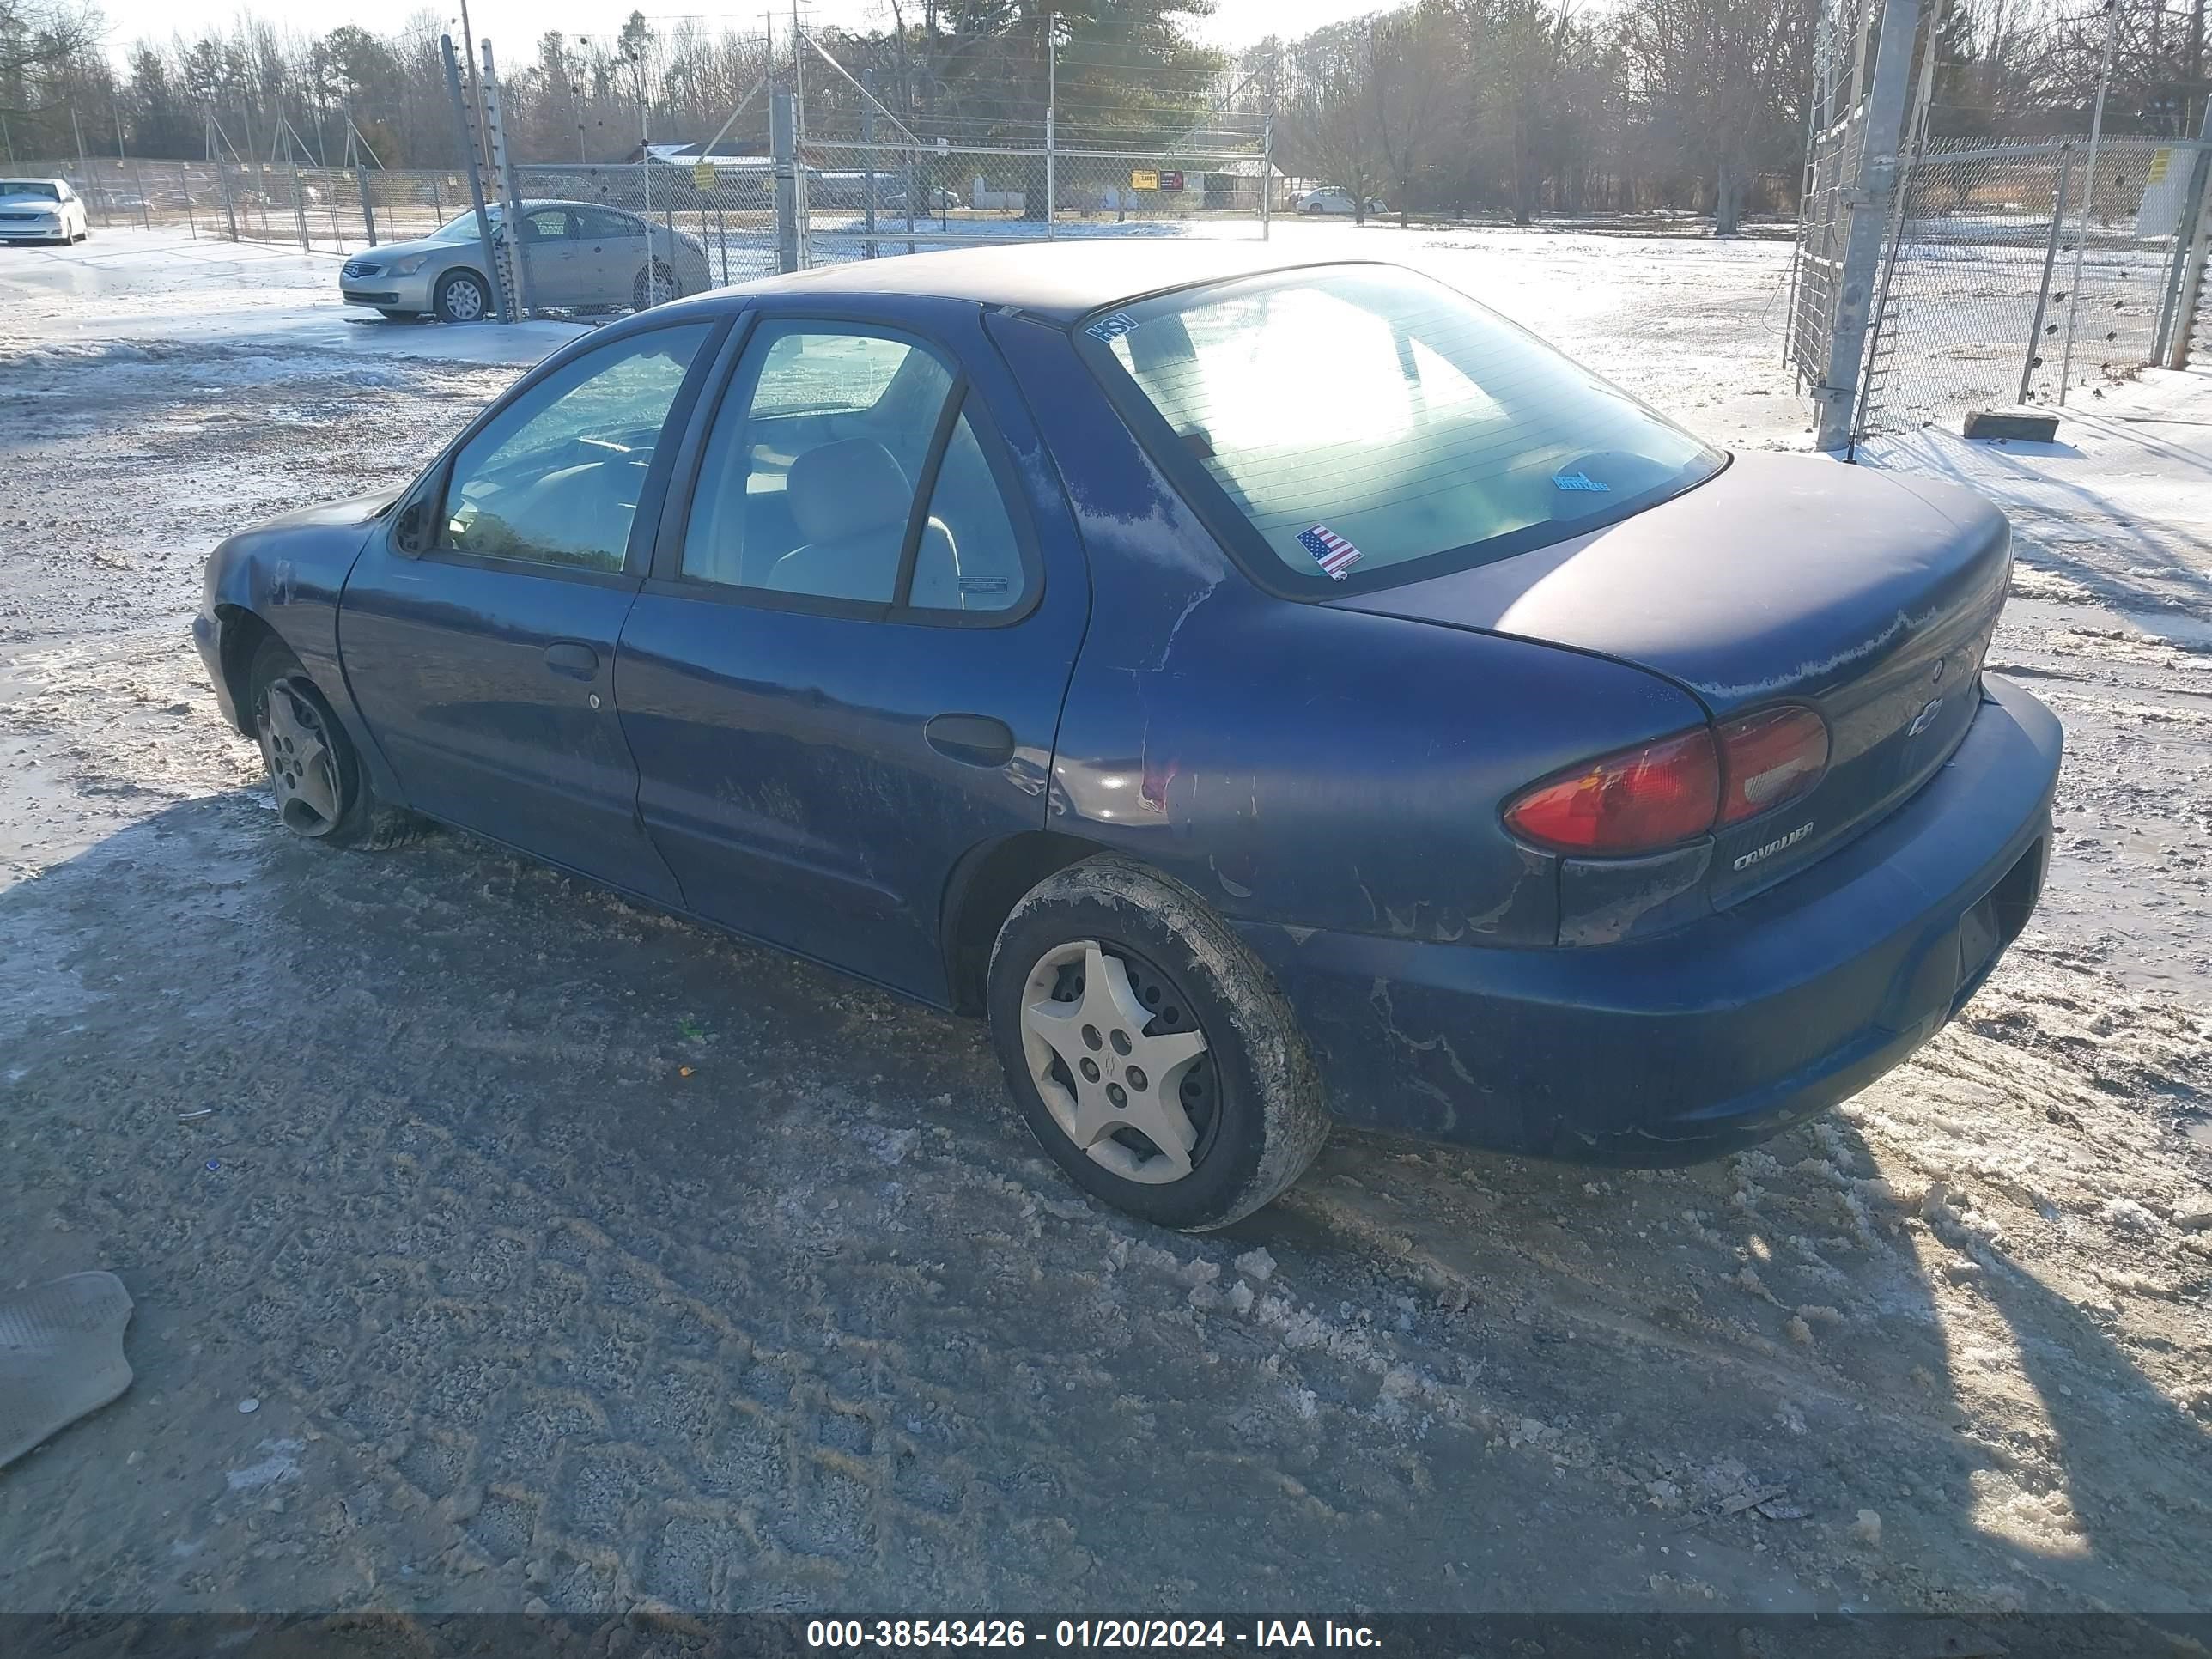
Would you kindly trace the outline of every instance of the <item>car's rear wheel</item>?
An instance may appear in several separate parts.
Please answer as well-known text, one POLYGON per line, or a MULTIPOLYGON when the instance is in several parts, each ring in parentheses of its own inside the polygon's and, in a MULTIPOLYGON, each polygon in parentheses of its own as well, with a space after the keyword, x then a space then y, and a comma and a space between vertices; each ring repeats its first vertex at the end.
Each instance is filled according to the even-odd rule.
POLYGON ((463 270, 447 273, 438 281, 434 298, 435 312, 441 320, 450 323, 483 321, 490 311, 489 290, 483 278, 472 271, 463 270))
POLYGON ((386 848, 418 838, 428 826, 424 819, 380 802, 341 723, 290 650, 272 635, 258 646, 250 671, 250 707, 280 820, 294 836, 339 847, 386 848))
POLYGON ((634 308, 641 311, 679 297, 680 292, 674 273, 666 263, 655 258, 647 268, 641 270, 634 283, 634 308))
POLYGON ((1135 863, 1102 855, 1048 877, 1017 904, 994 949, 988 998, 994 1043, 1022 1113, 1041 1144, 1077 1184, 1109 1204, 1160 1225, 1193 1231, 1223 1226, 1259 1208, 1292 1183, 1317 1154, 1329 1127, 1317 1074, 1295 1018, 1261 964, 1194 894, 1135 863))

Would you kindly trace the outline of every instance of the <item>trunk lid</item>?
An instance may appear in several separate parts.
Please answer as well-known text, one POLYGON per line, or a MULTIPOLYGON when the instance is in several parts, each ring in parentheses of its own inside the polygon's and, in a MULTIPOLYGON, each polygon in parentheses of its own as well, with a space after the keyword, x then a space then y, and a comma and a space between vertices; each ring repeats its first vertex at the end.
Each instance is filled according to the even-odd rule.
POLYGON ((1337 606, 1539 641, 1629 662, 1674 680, 1699 699, 1717 721, 1784 703, 1815 708, 1831 731, 1830 768, 1811 793, 1717 835, 1708 887, 1717 906, 1770 886, 1875 822, 1926 782, 1961 740, 1978 706, 1979 669, 2008 587, 2009 529, 2002 514, 1972 491, 1804 457, 1748 454, 1699 487, 1619 524, 1545 549, 1395 588, 1328 601, 1337 606))

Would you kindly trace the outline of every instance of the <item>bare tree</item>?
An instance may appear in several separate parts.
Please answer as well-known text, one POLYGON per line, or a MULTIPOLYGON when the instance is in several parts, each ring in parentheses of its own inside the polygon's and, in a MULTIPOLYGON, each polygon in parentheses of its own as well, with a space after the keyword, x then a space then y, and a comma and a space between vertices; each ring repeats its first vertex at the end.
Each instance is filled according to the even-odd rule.
POLYGON ((1456 58, 1452 15, 1445 0, 1420 0, 1413 7, 1373 20, 1369 46, 1370 96, 1368 101, 1375 148, 1389 178, 1401 228, 1407 222, 1419 169, 1452 120, 1452 93, 1456 58))
POLYGON ((1326 181, 1352 196, 1355 222, 1364 222, 1368 203, 1382 181, 1388 165, 1377 143, 1372 114, 1372 39, 1368 27, 1363 22, 1323 29, 1298 44, 1292 53, 1282 108, 1283 149, 1291 173, 1326 181))
POLYGON ((1812 9, 1807 0, 1637 0, 1623 18, 1624 39, 1647 103, 1673 127, 1686 160, 1700 163, 1712 181, 1716 234, 1733 235, 1739 228, 1744 192, 1760 158, 1784 151, 1809 70, 1812 9))

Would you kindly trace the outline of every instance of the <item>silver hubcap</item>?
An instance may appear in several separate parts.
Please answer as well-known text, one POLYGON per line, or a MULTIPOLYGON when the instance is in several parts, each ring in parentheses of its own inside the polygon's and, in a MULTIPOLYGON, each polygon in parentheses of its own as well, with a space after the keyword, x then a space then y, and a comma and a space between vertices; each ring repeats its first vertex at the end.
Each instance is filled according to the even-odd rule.
POLYGON ((678 296, 673 275, 666 267, 656 264, 641 276, 641 289, 648 305, 664 304, 678 296))
POLYGON ((483 308, 483 296, 477 284, 464 277, 449 282, 445 291, 446 307, 455 320, 476 320, 481 317, 483 308))
POLYGON ((289 829, 304 836, 315 837, 327 833, 337 822, 340 811, 335 757, 325 737, 319 714, 283 680, 271 684, 261 720, 262 745, 280 816, 289 829))
POLYGON ((1023 1043, 1033 1080, 1057 1125, 1089 1158, 1123 1178, 1157 1185, 1190 1175, 1200 1134, 1182 1102, 1184 1080, 1208 1051, 1203 1034, 1192 1028, 1145 1033, 1161 1020, 1133 988, 1126 965, 1089 939, 1058 945, 1039 960, 1028 977, 1022 1000, 1023 1043))

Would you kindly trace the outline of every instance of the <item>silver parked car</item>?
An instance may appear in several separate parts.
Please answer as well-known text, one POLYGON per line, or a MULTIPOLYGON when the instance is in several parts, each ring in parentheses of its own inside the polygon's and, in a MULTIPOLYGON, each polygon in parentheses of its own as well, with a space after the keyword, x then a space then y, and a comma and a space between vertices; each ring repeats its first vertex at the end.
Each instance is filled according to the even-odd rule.
MULTIPOLYGON (((625 305, 638 309, 712 287, 705 246, 698 239, 617 209, 578 201, 525 202, 519 223, 528 302, 534 308, 625 305)), ((391 319, 430 313, 448 322, 479 321, 494 314, 493 290, 485 271, 477 217, 472 210, 418 240, 378 246, 347 262, 339 283, 343 302, 374 307, 391 319)), ((487 210, 495 232, 501 225, 503 210, 487 210)))

